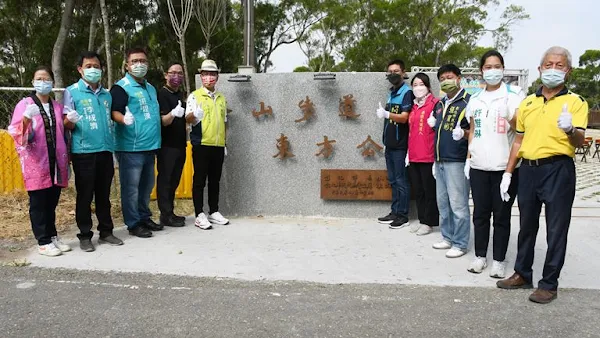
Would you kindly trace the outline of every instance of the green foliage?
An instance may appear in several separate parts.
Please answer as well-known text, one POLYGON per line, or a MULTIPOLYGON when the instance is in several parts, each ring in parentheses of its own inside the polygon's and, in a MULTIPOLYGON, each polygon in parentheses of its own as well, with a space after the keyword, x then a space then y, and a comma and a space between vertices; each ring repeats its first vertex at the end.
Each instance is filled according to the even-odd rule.
POLYGON ((600 108, 600 50, 587 50, 579 57, 579 68, 574 68, 568 82, 569 89, 586 99, 590 108, 600 108))

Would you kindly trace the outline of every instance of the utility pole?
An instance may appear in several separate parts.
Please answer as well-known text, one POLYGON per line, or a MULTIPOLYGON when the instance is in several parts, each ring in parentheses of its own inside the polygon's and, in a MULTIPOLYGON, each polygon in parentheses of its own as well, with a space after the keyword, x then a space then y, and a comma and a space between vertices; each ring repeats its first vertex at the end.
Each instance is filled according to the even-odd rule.
POLYGON ((254 29, 254 0, 242 0, 242 2, 244 13, 244 55, 243 60, 244 64, 238 67, 238 73, 243 74, 251 74, 255 72, 254 64, 255 62, 254 29))

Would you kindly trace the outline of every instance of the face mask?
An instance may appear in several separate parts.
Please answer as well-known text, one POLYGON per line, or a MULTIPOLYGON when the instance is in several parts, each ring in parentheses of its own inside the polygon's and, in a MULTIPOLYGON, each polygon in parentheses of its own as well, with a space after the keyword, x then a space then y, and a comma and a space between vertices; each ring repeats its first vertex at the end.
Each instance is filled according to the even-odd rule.
POLYGON ((483 72, 483 78, 486 83, 493 86, 499 84, 502 80, 504 76, 503 71, 502 69, 491 69, 483 72))
POLYGON ((544 86, 551 89, 556 87, 564 83, 566 74, 566 72, 560 70, 554 69, 548 69, 541 72, 541 80, 544 86))
POLYGON ((412 90, 416 98, 420 98, 419 99, 424 97, 428 94, 429 90, 426 86, 422 85, 424 86, 414 86, 412 90))
POLYGON ((94 84, 99 82, 101 78, 102 72, 102 70, 95 68, 85 68, 87 69, 83 69, 83 79, 88 82, 94 84))
POLYGON ((146 75, 148 70, 148 66, 145 64, 141 63, 137 63, 131 66, 130 67, 130 74, 137 78, 142 78, 146 75))
POLYGON ((391 73, 386 76, 388 80, 392 85, 396 86, 400 84, 402 80, 402 75, 394 73, 391 73))
POLYGON ((35 80, 33 84, 33 85, 35 89, 36 93, 43 95, 47 95, 51 92, 53 87, 53 81, 35 80))
POLYGON ((183 80, 183 76, 179 75, 169 75, 168 84, 172 87, 178 87, 182 84, 183 80))
POLYGON ((216 84, 217 78, 217 76, 213 75, 202 75, 201 78, 203 86, 208 87, 212 87, 216 84))
POLYGON ((440 87, 441 85, 441 90, 446 93, 452 92, 459 88, 458 87, 456 79, 449 79, 441 82, 440 87))

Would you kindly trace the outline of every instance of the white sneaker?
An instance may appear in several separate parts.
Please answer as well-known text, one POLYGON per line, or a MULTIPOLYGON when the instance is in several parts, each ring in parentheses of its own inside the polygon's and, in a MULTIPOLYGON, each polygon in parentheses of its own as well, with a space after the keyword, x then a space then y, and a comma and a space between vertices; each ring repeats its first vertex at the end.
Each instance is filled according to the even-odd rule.
POLYGON ((500 279, 505 278, 506 263, 507 262, 503 261, 502 262, 494 260, 492 266, 491 272, 490 273, 490 277, 500 279))
POLYGON ((201 229, 206 230, 211 229, 212 227, 211 223, 208 220, 205 214, 203 213, 199 213, 195 220, 195 226, 201 229))
POLYGON ((462 256, 466 254, 466 250, 461 249, 456 247, 452 247, 449 251, 446 252, 445 256, 448 258, 457 258, 462 256))
POLYGON ((427 225, 422 225, 418 230, 416 233, 417 236, 422 236, 427 235, 433 232, 433 228, 427 225))
POLYGON ((416 233, 423 225, 419 222, 415 222, 410 225, 410 230, 408 230, 412 233, 416 233))
POLYGON ((62 252, 66 252, 71 251, 71 247, 69 245, 65 244, 60 240, 58 236, 53 236, 51 239, 56 248, 57 248, 62 252))
POLYGON ((469 272, 478 274, 482 272, 487 266, 487 259, 484 257, 476 257, 470 265, 468 269, 469 272))
POLYGON ((208 221, 210 221, 212 223, 221 225, 225 225, 229 224, 229 220, 223 217, 221 213, 219 212, 214 212, 208 216, 208 221))
POLYGON ((445 240, 442 240, 442 241, 435 243, 431 246, 435 249, 449 249, 452 247, 451 243, 445 240))
POLYGON ((39 245, 38 248, 38 253, 45 256, 58 256, 62 254, 61 250, 58 249, 54 244, 55 243, 48 243, 50 244, 43 245, 39 245))

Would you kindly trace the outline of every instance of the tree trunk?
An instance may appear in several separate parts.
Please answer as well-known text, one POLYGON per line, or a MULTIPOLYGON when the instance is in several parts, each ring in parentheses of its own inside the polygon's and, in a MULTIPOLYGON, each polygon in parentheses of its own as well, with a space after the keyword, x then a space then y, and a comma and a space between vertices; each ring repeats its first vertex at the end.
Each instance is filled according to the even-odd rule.
POLYGON ((61 25, 53 48, 52 61, 52 70, 55 76, 54 81, 54 88, 60 88, 64 87, 62 75, 62 55, 66 39, 71 26, 71 23, 75 4, 75 0, 65 0, 65 5, 63 14, 61 20, 61 25))
POLYGON ((102 19, 104 30, 104 40, 106 61, 107 77, 107 86, 109 90, 113 83, 112 53, 110 45, 110 32, 108 12, 106 5, 106 0, 99 0, 100 7, 102 19))
POLYGON ((90 51, 94 50, 94 43, 96 35, 97 29, 97 25, 98 17, 100 10, 99 2, 100 1, 96 0, 90 23, 89 35, 88 46, 87 50, 90 51))
POLYGON ((184 72, 186 91, 186 98, 190 93, 191 91, 190 82, 187 64, 187 60, 185 50, 185 35, 184 33, 179 41, 182 60, 184 72))

